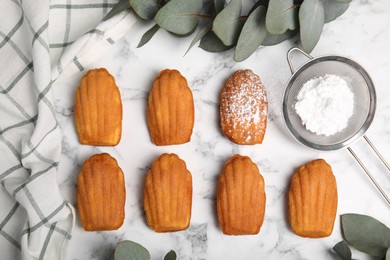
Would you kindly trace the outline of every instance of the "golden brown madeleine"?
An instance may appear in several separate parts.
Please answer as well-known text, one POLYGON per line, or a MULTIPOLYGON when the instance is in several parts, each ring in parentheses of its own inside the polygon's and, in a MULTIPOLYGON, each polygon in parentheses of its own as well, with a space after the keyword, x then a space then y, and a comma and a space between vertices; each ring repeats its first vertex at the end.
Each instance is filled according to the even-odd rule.
POLYGON ((146 214, 147 222, 152 229, 157 232, 171 232, 186 229, 190 223, 192 203, 192 177, 186 166, 185 162, 179 158, 176 154, 163 154, 153 162, 151 170, 147 173, 144 191, 144 207, 146 214))
POLYGON ((192 92, 188 86, 187 81, 177 70, 172 70, 166 69, 161 71, 159 75, 154 81, 153 87, 149 95, 148 102, 147 116, 149 129, 151 137, 153 143, 159 146, 166 145, 182 144, 190 141, 194 124, 194 104, 192 92))
POLYGON ((265 134, 267 123, 267 117, 268 105, 266 91, 258 75, 247 69, 248 70, 239 70, 229 77, 226 82, 220 95, 220 113, 221 127, 223 132, 228 139, 237 144, 248 145, 261 144, 265 134))
POLYGON ((224 234, 229 235, 242 235, 257 234, 259 231, 264 219, 266 199, 264 180, 258 169, 257 165, 253 163, 249 157, 238 155, 233 155, 226 163, 222 172, 219 177, 217 195, 217 210, 219 223, 224 234))
POLYGON ((91 156, 91 157, 85 161, 78 178, 78 190, 77 194, 78 208, 83 228, 87 231, 112 230, 118 229, 123 224, 125 212, 125 202, 126 192, 125 188, 124 175, 116 160, 106 153, 91 156))
POLYGON ((319 159, 309 162, 308 164, 300 166, 294 174, 292 178, 291 185, 289 192, 289 217, 292 229, 294 233, 302 237, 317 238, 330 236, 332 232, 336 214, 338 201, 336 180, 331 168, 324 160, 319 159))
POLYGON ((113 77, 105 68, 99 68, 87 72, 83 77, 80 85, 76 93, 76 100, 74 108, 76 126, 80 143, 82 144, 102 146, 113 146, 118 144, 121 138, 122 126, 122 106, 120 93, 113 77))

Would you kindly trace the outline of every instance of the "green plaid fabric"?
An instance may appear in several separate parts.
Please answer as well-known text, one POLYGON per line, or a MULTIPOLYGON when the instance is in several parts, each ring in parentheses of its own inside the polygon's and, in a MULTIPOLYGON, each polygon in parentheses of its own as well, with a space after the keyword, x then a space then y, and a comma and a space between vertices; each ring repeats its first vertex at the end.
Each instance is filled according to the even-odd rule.
POLYGON ((83 70, 85 66, 96 60, 117 40, 130 29, 136 19, 128 12, 124 12, 105 22, 101 22, 102 18, 115 4, 118 0, 45 0, 41 1, 29 0, 1 0, 0 6, 0 159, 0 259, 62 259, 66 241, 71 238, 71 233, 74 223, 74 208, 62 198, 56 180, 56 176, 61 150, 61 133, 55 115, 53 89, 57 82, 83 70))

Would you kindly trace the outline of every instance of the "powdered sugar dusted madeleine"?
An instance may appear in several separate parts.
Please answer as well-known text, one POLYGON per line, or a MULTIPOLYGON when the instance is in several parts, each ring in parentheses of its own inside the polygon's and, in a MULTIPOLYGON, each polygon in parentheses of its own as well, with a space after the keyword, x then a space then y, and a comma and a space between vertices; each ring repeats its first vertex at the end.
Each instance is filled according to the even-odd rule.
POLYGON ((317 238, 330 236, 332 232, 336 215, 338 200, 336 180, 330 165, 321 159, 309 162, 308 164, 300 166, 294 174, 292 178, 291 185, 289 192, 289 217, 292 229, 294 233, 302 237, 317 238))
POLYGON ((268 105, 266 91, 258 76, 248 69, 246 70, 239 70, 229 77, 220 95, 220 117, 222 130, 228 139, 237 144, 248 145, 258 144, 262 143, 265 134, 267 123, 267 117, 268 105))
POLYGON ((102 146, 113 146, 118 144, 121 138, 122 126, 122 104, 119 90, 112 75, 105 68, 99 68, 87 72, 83 77, 80 85, 76 93, 76 100, 74 108, 75 117, 75 121, 80 143, 82 144, 102 146))
POLYGON ((177 70, 172 70, 166 69, 161 71, 157 78, 154 81, 153 87, 149 95, 147 116, 149 129, 151 137, 153 143, 159 146, 166 145, 182 144, 190 141, 194 124, 194 104, 192 92, 188 86, 187 81, 177 70))
POLYGON ((117 229, 123 224, 125 212, 125 201, 126 193, 125 189, 124 176, 122 171, 118 165, 116 160, 106 153, 91 156, 91 157, 85 161, 78 178, 78 185, 77 194, 78 208, 82 225, 85 231, 113 230, 117 229))
POLYGON ((171 232, 186 229, 189 225, 191 216, 192 198, 192 178, 190 172, 187 170, 185 162, 179 158, 176 154, 164 154, 154 161, 151 170, 147 173, 144 194, 144 207, 146 214, 147 222, 152 229, 157 232, 171 232))
POLYGON ((264 180, 258 169, 257 165, 252 162, 250 158, 246 156, 235 155, 226 162, 222 173, 219 175, 217 194, 217 210, 219 223, 224 234, 231 235, 242 235, 257 234, 259 231, 264 219, 266 199, 264 184, 264 180))

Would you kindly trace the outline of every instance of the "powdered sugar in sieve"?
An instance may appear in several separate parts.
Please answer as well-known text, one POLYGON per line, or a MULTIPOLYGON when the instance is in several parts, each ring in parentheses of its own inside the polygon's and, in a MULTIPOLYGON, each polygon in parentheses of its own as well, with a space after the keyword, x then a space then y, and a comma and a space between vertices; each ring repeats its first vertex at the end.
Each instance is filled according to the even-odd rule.
POLYGON ((326 75, 313 78, 307 81, 300 90, 297 96, 297 101, 295 104, 295 109, 306 129, 318 135, 330 136, 341 131, 347 127, 348 123, 348 119, 352 116, 354 108, 354 95, 348 86, 346 81, 337 75, 326 75))

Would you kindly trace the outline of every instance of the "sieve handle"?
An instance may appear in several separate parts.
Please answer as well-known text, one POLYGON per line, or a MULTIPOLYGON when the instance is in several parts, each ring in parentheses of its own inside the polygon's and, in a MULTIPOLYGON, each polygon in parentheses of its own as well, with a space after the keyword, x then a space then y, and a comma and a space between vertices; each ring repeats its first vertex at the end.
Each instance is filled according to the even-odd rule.
POLYGON ((296 47, 294 47, 290 49, 287 54, 287 58, 288 64, 292 75, 295 71, 294 68, 292 64, 291 59, 292 52, 297 51, 304 55, 305 56, 312 61, 313 57, 302 50, 296 47))
POLYGON ((376 154, 379 158, 389 171, 390 171, 390 166, 385 159, 381 154, 376 148, 366 135, 363 136, 365 140, 369 145, 371 148, 376 154))
MULTIPOLYGON (((376 187, 382 195, 389 205, 390 205, 390 199, 385 192, 366 167, 360 159, 352 149, 353 148, 347 147, 348 150, 358 163, 372 182, 376 187)), ((368 137, 364 135, 364 138, 369 145, 375 153, 381 160, 388 169, 390 170, 389 164, 386 161, 383 157, 379 152, 368 138, 368 137)))

